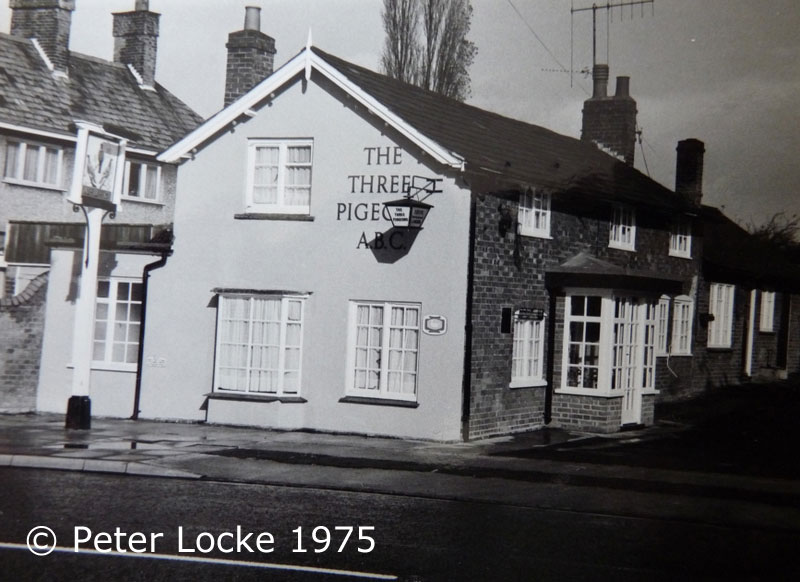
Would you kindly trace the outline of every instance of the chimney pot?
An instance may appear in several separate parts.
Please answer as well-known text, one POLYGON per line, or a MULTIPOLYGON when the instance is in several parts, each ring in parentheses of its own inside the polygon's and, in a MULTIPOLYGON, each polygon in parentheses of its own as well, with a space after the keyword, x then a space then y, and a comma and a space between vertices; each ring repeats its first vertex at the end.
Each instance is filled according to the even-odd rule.
POLYGON ((602 97, 607 97, 607 90, 609 75, 609 66, 605 64, 597 64, 593 66, 592 74, 593 80, 593 98, 602 97))
POLYGON ((676 178, 675 191, 699 206, 702 199, 702 187, 705 149, 702 141, 692 138, 680 141, 677 145, 676 178))
POLYGON ((135 5, 135 11, 149 11, 149 0, 136 0, 135 5))
POLYGON ((226 78, 224 100, 225 107, 250 90, 273 72, 275 49, 275 39, 260 31, 260 8, 249 5, 246 9, 244 29, 230 33, 226 44, 227 52, 226 78))
POLYGON ((260 16, 261 8, 254 6, 245 6, 245 11, 246 9, 244 25, 244 30, 251 30, 260 31, 260 16))

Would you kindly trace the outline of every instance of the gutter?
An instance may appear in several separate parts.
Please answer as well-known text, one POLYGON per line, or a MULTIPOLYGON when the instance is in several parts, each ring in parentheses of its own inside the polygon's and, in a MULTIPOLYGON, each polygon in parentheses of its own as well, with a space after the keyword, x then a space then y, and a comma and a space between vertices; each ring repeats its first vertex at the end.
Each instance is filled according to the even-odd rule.
POLYGON ((145 265, 143 270, 142 285, 142 296, 140 328, 135 385, 133 408, 131 420, 138 420, 139 414, 139 407, 141 394, 142 372, 144 357, 144 344, 146 321, 146 308, 148 300, 148 282, 151 271, 158 269, 166 265, 167 259, 172 252, 171 247, 162 250, 160 259, 152 263, 145 265))
POLYGON ((474 287, 474 271, 476 220, 476 207, 475 194, 471 193, 469 233, 468 242, 468 272, 466 300, 464 364, 462 383, 461 437, 463 441, 469 441, 469 429, 471 394, 472 337, 473 331, 472 323, 474 287))

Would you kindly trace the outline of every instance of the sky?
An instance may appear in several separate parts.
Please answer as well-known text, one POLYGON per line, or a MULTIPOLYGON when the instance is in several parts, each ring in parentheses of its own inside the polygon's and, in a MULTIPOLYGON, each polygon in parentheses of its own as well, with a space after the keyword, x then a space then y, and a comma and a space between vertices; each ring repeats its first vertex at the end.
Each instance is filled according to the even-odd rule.
MULTIPOLYGON (((610 64, 610 92, 616 76, 630 76, 631 95, 636 99, 643 143, 636 150, 636 167, 667 187, 674 187, 675 148, 679 139, 696 138, 706 143, 703 203, 719 207, 742 225, 762 225, 778 212, 800 215, 800 117, 796 103, 800 98, 800 3, 795 0, 654 0, 652 4, 597 12, 597 62, 610 64)), ((205 117, 222 108, 227 35, 243 27, 245 6, 261 6, 261 30, 276 39, 276 68, 304 48, 310 31, 315 46, 355 63, 378 71, 384 39, 380 0, 150 0, 150 9, 161 14, 156 80, 205 117)), ((470 38, 479 49, 471 70, 472 92, 467 103, 579 138, 583 101, 591 95, 591 80, 579 72, 592 66, 592 11, 571 12, 603 0, 471 0, 474 10, 470 38)), ((75 0, 70 49, 111 60, 113 48, 111 12, 133 10, 134 0, 75 0)), ((9 31, 9 2, 0 0, 0 31, 9 31)))

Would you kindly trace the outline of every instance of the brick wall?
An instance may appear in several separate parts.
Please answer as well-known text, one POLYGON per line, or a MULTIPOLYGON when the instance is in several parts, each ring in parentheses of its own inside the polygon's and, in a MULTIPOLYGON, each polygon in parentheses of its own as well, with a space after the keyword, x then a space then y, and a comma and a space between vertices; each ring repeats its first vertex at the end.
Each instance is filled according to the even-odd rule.
POLYGON ((75 7, 75 0, 11 0, 9 4, 12 11, 11 34, 23 38, 36 37, 40 45, 57 70, 66 71, 68 67, 69 55, 68 49, 70 32, 71 14, 75 7))
POLYGON ((22 293, 16 296, 0 299, 0 412, 27 412, 35 410, 40 360, 44 327, 45 302, 48 274, 44 273, 32 281, 22 293))
POLYGON ((605 433, 615 432, 619 430, 622 411, 622 396, 613 398, 566 394, 555 394, 553 400, 553 421, 554 425, 566 428, 605 433))
MULTIPOLYGON (((473 438, 533 429, 543 425, 547 387, 517 389, 509 388, 513 334, 501 332, 502 308, 540 307, 548 314, 545 323, 545 370, 548 364, 548 345, 553 342, 553 383, 558 388, 561 384, 561 339, 563 335, 564 295, 562 290, 548 290, 545 285, 545 272, 583 251, 620 266, 672 275, 684 281, 685 292, 689 292, 699 261, 669 257, 669 216, 637 215, 637 252, 629 252, 608 248, 610 205, 595 205, 593 209, 585 200, 573 202, 552 198, 551 239, 520 236, 518 244, 513 229, 502 237, 498 231, 501 204, 517 222, 518 197, 487 194, 475 197, 475 226, 472 316, 472 353, 469 436, 473 438), (551 292, 555 303, 555 328, 551 338, 551 292)), ((619 430, 621 405, 619 398, 586 397, 589 413, 577 404, 583 397, 553 396, 553 419, 567 426, 603 430, 619 430)), ((696 236, 692 256, 700 256, 701 245, 696 236)))
POLYGON ((745 333, 749 311, 749 292, 740 285, 735 285, 734 300, 732 340, 730 348, 708 348, 709 325, 703 322, 703 315, 709 313, 710 285, 714 283, 728 283, 724 281, 709 281, 702 277, 698 290, 696 305, 696 322, 693 352, 696 372, 693 377, 691 393, 696 393, 714 387, 739 384, 746 379, 744 372, 744 351, 745 333))
POLYGON ((226 45, 228 52, 226 70, 225 107, 251 89, 262 80, 273 72, 275 49, 275 43, 274 39, 257 30, 242 30, 230 34, 226 45))
POLYGON ((788 355, 787 360, 787 370, 790 376, 795 376, 800 375, 800 295, 792 295, 790 299, 789 327, 788 346, 787 351, 788 355))
POLYGON ((159 14, 145 10, 138 10, 133 12, 119 13, 114 14, 113 26, 114 46, 114 62, 132 65, 142 77, 143 83, 149 86, 154 86, 157 52, 157 44, 159 32, 159 14))

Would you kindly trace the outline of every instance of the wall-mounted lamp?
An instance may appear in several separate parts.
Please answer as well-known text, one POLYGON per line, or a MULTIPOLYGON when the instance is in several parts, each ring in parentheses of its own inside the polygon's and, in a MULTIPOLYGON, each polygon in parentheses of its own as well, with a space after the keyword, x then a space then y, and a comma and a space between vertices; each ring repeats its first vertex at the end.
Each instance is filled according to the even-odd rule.
POLYGON ((503 203, 498 206, 498 210, 500 214, 498 225, 498 231, 500 236, 504 238, 507 232, 513 228, 514 224, 514 220, 510 210, 507 205, 503 203))
POLYGON ((715 320, 715 318, 714 314, 710 313, 703 313, 699 314, 699 320, 702 325, 708 325, 708 323, 715 320))

